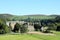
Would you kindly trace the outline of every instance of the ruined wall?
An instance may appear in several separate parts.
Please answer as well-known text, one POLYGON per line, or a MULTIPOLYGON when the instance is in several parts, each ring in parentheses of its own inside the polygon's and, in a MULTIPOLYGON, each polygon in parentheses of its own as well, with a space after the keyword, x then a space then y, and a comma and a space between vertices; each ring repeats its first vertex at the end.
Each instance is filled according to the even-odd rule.
MULTIPOLYGON (((9 26, 11 26, 12 30, 14 29, 14 25, 17 23, 22 24, 27 23, 23 21, 9 21, 5 23, 9 26)), ((28 31, 34 31, 34 26, 29 24, 28 22, 27 26, 28 24, 28 31)))

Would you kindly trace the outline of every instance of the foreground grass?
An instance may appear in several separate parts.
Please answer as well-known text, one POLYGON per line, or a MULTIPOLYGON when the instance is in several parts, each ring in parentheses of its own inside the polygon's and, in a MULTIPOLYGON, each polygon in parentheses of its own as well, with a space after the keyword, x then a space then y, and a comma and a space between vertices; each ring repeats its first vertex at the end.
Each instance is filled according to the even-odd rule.
POLYGON ((57 32, 53 33, 57 35, 46 35, 34 34, 12 34, 0 35, 0 40, 60 40, 60 32, 57 32))

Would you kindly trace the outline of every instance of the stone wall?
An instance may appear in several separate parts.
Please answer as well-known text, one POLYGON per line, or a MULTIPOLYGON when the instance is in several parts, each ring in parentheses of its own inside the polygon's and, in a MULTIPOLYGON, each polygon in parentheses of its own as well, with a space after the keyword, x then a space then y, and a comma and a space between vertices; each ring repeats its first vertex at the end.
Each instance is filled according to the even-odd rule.
MULTIPOLYGON (((12 30, 14 29, 14 26, 16 23, 23 24, 28 22, 20 21, 9 21, 5 23, 9 26, 11 26, 12 30)), ((28 26, 28 31, 34 31, 34 26, 33 25, 29 25, 29 23, 27 24, 28 26)))

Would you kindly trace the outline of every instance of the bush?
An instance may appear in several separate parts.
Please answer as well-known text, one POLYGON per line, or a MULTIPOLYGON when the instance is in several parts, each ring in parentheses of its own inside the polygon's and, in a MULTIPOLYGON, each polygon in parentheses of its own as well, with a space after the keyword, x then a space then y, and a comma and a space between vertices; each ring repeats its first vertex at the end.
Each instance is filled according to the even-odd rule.
POLYGON ((18 33, 18 32, 22 33, 26 33, 27 31, 27 24, 23 24, 23 26, 21 23, 21 25, 18 23, 16 23, 14 27, 14 30, 13 31, 18 33))
POLYGON ((10 33, 12 31, 10 29, 6 24, 4 29, 5 31, 5 33, 10 33))
POLYGON ((50 33, 50 28, 48 27, 42 27, 41 29, 43 33, 50 33))
POLYGON ((57 27, 56 31, 60 31, 60 26, 57 26, 57 27))
POLYGON ((26 25, 21 25, 20 32, 21 33, 26 33, 27 31, 28 26, 26 25))
POLYGON ((41 29, 41 25, 39 24, 34 24, 34 27, 35 31, 40 31, 41 29))
POLYGON ((4 34, 6 32, 2 29, 0 29, 0 34, 4 34))
POLYGON ((5 24, 1 22, 0 23, 0 34, 10 33, 8 32, 10 32, 9 27, 5 24))
POLYGON ((19 32, 19 30, 21 26, 19 23, 16 23, 14 27, 14 31, 13 29, 14 32, 19 32))

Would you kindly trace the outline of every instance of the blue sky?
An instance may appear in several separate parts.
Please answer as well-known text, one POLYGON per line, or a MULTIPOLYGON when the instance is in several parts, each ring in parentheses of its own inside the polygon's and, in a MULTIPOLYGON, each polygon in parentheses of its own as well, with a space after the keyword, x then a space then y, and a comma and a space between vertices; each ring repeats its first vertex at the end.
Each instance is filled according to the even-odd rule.
POLYGON ((7 14, 19 15, 23 15, 36 14, 46 14, 44 15, 56 14, 60 15, 60 0, 0 0, 0 14, 9 13, 7 14))

